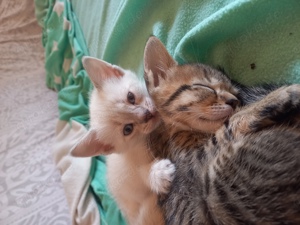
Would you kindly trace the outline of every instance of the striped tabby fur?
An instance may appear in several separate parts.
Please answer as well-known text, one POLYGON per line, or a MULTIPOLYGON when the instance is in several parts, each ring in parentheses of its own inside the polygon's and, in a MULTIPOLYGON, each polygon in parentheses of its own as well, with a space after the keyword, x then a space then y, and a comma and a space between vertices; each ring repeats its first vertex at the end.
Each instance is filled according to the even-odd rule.
POLYGON ((255 88, 240 93, 238 88, 233 88, 228 79, 215 70, 203 65, 192 65, 178 66, 158 39, 152 37, 148 40, 145 50, 145 78, 149 92, 154 101, 163 121, 161 127, 153 134, 149 142, 151 148, 158 157, 170 157, 176 167, 175 177, 168 194, 161 197, 160 203, 164 211, 166 223, 170 225, 219 224, 229 225, 242 224, 300 224, 300 95, 300 85, 273 87, 255 95, 255 88), (221 105, 228 104, 234 109, 234 105, 222 100, 222 93, 228 93, 241 97, 241 103, 250 105, 238 108, 233 116, 225 114, 224 121, 219 115, 220 120, 210 122, 208 117, 203 118, 202 110, 217 103, 221 105), (213 89, 212 94, 215 98, 208 96, 201 100, 201 96, 205 88, 213 89), (210 99, 208 105, 203 108, 206 98, 210 99), (213 129, 206 128, 211 122, 213 129), (198 88, 199 84, 208 87, 198 88), (242 99, 248 97, 253 100, 242 99))

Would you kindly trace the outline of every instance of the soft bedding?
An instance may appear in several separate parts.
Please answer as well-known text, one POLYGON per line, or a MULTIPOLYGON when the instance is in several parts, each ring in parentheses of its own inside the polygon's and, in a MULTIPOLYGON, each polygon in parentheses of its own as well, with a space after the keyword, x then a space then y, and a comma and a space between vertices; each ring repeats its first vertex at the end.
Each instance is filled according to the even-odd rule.
POLYGON ((88 101, 91 84, 82 66, 81 59, 83 55, 91 55, 133 70, 142 78, 143 72, 143 49, 147 39, 150 35, 154 35, 163 41, 174 58, 181 63, 192 62, 201 62, 215 66, 221 66, 234 79, 245 84, 253 84, 267 82, 293 82, 300 83, 300 2, 296 0, 277 1, 271 0, 175 0, 171 1, 157 0, 84 0, 75 0, 71 2, 66 0, 50 0, 46 3, 36 0, 37 16, 43 28, 43 44, 45 48, 46 56, 45 66, 47 73, 47 84, 58 91, 58 103, 60 118, 57 128, 57 139, 55 148, 56 162, 62 173, 62 179, 73 217, 73 224, 79 224, 88 221, 90 225, 100 223, 113 225, 124 224, 123 220, 107 190, 105 175, 105 157, 97 157, 90 159, 73 159, 68 154, 72 146, 88 128, 88 101), (96 204, 99 210, 95 210, 96 204))
POLYGON ((60 175, 53 161, 52 152, 52 146, 54 139, 54 128, 58 116, 57 101, 57 93, 45 87, 44 53, 41 43, 41 30, 34 16, 34 5, 32 0, 0 0, 0 7, 0 133, 0 225, 67 225, 71 224, 67 202, 60 179, 60 175))

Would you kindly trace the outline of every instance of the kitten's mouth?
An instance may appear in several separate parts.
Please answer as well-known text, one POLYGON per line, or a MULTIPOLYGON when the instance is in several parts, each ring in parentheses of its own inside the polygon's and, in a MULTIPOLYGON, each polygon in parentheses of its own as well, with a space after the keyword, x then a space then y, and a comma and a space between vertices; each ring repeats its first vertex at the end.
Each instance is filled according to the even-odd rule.
POLYGON ((158 127, 161 122, 161 118, 158 112, 153 112, 155 113, 151 113, 151 119, 150 117, 146 124, 145 125, 144 129, 144 133, 146 133, 146 134, 151 132, 158 127))
POLYGON ((228 119, 230 118, 230 116, 227 116, 223 117, 219 119, 206 119, 201 117, 197 118, 201 121, 210 123, 214 124, 215 123, 222 123, 228 119))
MULTIPOLYGON (((225 114, 220 115, 208 118, 199 117, 198 120, 198 124, 201 125, 201 130, 209 131, 213 131, 213 132, 221 127, 222 124, 232 116, 233 112, 233 109, 232 111, 225 114)), ((200 128, 197 126, 196 124, 196 128, 200 128)))
POLYGON ((195 123, 193 127, 194 129, 204 131, 209 133, 210 132, 214 132, 222 126, 227 119, 229 119, 232 114, 226 116, 224 116, 218 119, 214 119, 198 118, 198 122, 197 124, 195 123))
POLYGON ((228 113, 227 115, 224 115, 220 117, 217 117, 214 119, 210 121, 224 121, 228 119, 233 115, 233 110, 232 113, 228 113))
POLYGON ((217 109, 219 110, 213 110, 212 109, 211 114, 209 114, 204 117, 199 117, 199 119, 201 119, 214 122, 213 121, 217 122, 224 121, 230 117, 231 117, 234 111, 234 109, 230 106, 222 106, 224 107, 217 109))
POLYGON ((154 112, 155 113, 151 113, 151 112, 147 110, 145 116, 145 123, 147 123, 149 121, 153 118, 154 119, 156 113, 154 112))

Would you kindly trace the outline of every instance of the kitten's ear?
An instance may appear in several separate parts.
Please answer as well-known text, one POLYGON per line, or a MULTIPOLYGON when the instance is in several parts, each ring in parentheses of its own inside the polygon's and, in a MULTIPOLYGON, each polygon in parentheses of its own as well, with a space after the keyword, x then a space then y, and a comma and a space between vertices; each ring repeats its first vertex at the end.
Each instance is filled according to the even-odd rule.
POLYGON ((111 153, 114 151, 114 147, 108 144, 106 144, 101 140, 98 138, 97 133, 95 130, 92 129, 88 131, 88 133, 72 148, 71 152, 71 155, 77 157, 89 157, 101 155, 106 155, 111 153))
POLYGON ((159 81, 166 78, 166 72, 172 67, 176 66, 177 62, 172 58, 163 44, 159 39, 153 36, 151 36, 148 40, 145 47, 144 54, 144 73, 145 79, 147 83, 148 89, 150 84, 151 85, 155 87, 159 86, 159 81))
POLYGON ((120 77, 124 75, 124 70, 121 68, 115 65, 113 65, 102 60, 96 58, 84 56, 82 59, 82 63, 90 78, 96 88, 100 88, 102 84, 103 81, 112 77, 120 77))

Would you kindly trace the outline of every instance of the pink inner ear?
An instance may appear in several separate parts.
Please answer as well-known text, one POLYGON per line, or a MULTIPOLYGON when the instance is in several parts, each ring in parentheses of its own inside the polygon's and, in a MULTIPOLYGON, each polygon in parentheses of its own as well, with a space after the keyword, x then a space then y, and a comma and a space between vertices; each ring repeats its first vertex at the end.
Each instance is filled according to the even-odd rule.
POLYGON ((119 77, 123 76, 124 74, 121 70, 115 67, 113 67, 113 71, 116 76, 119 77))
POLYGON ((92 129, 73 147, 70 154, 76 157, 89 157, 101 155, 106 155, 111 153, 115 150, 113 145, 104 143, 102 138, 98 136, 96 131, 92 129))
MULTIPOLYGON (((100 143, 98 147, 97 145, 98 149, 101 149, 101 154, 106 155, 112 153, 112 152, 114 148, 113 146, 108 144, 104 144, 100 143)), ((96 148, 95 150, 97 150, 96 148)))

